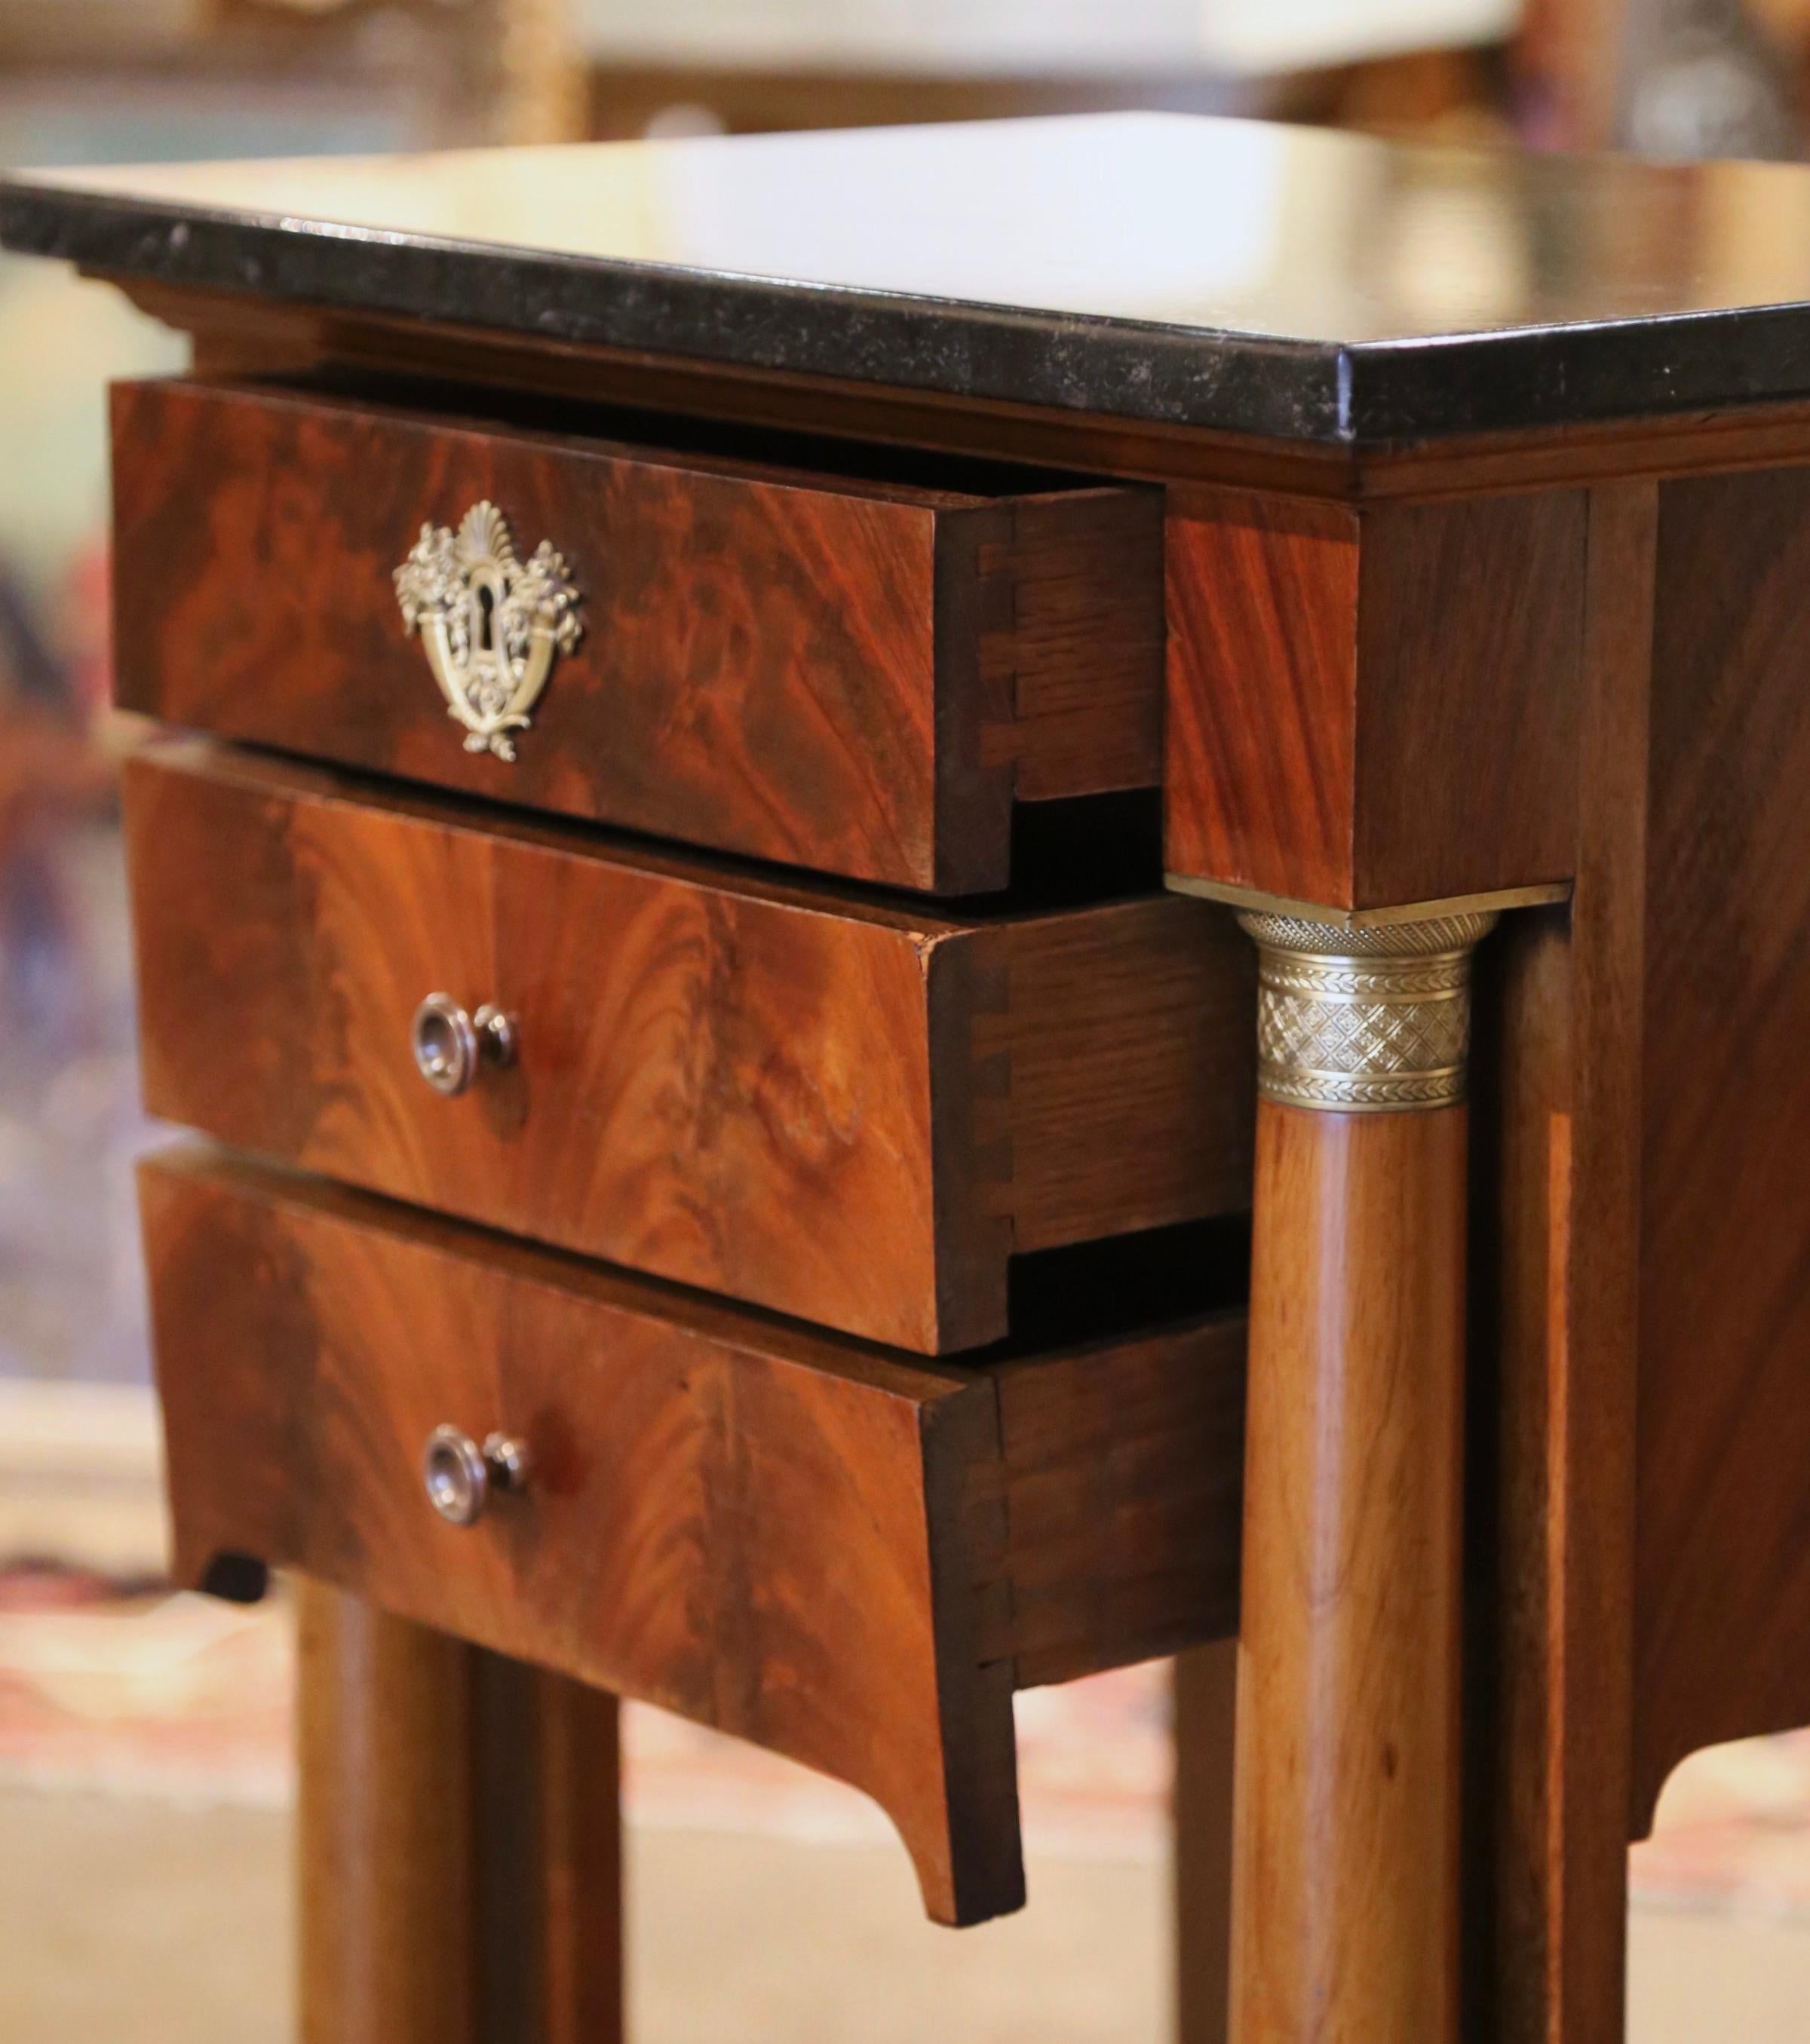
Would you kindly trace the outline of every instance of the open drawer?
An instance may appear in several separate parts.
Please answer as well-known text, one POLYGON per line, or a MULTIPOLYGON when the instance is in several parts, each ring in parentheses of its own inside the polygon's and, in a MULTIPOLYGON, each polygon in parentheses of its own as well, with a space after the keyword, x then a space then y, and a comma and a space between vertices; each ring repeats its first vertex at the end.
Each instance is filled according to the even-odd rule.
POLYGON ((229 1595, 258 1594, 267 1565, 304 1570, 402 1616, 714 1726, 856 1785, 887 1810, 912 1855, 930 1914, 959 1923, 1008 1911, 1022 1900, 1011 1694, 1225 1635, 1235 1625, 1243 1396, 1242 1316, 1200 1316, 1153 1333, 958 1370, 839 1340, 302 1178, 191 1149, 141 1166, 141 1189, 180 1580, 229 1595))
POLYGON ((125 802, 137 956, 144 1095, 151 1112, 241 1148, 440 1211, 926 1354, 980 1346, 1006 1334, 1011 1258, 1249 1210, 1254 952, 1226 913, 1161 893, 1059 912, 963 916, 517 820, 310 768, 189 743, 141 755, 127 766, 125 802))
POLYGON ((114 397, 117 682, 121 705, 163 720, 506 801, 878 882, 959 893, 1006 884, 1014 803, 1157 786, 1164 630, 1161 493, 887 453, 799 449, 795 463, 609 440, 571 430, 544 431, 272 386, 183 380, 121 385, 114 397))

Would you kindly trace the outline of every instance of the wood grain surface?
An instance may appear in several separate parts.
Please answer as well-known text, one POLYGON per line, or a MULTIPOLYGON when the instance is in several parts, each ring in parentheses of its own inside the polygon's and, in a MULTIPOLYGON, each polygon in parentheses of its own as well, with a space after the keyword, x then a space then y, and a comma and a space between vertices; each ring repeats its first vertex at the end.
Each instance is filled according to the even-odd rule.
POLYGON ((1810 469, 1669 482, 1660 490, 1647 874, 1635 1718, 1635 1817, 1643 1828, 1666 1773, 1690 1750, 1720 1740, 1810 1723, 1810 1093, 1804 1047, 1810 1043, 1810 469))
POLYGON ((243 1590, 246 1562, 298 1566, 402 1616, 693 1718, 856 1784, 888 1812, 913 1858, 932 1915, 976 1921, 1022 1900, 1011 1703, 1014 1687, 1164 1654, 1227 1632, 1235 1621, 1242 1399, 1242 1318, 1200 1318, 1153 1333, 965 1370, 832 1339, 306 1179, 194 1152, 142 1166, 141 1192, 180 1580, 243 1590), (440 1520, 422 1493, 422 1450, 441 1424, 526 1441, 530 1485, 465 1530, 440 1520))
POLYGON ((1171 491, 1167 540, 1169 617, 1165 863, 1170 873, 1343 909, 1391 906, 1563 880, 1572 873, 1576 832, 1585 498, 1576 490, 1358 509, 1240 492, 1171 491))
POLYGON ((250 386, 156 382, 117 386, 113 400, 117 693, 121 705, 171 723, 683 840, 899 886, 965 893, 1006 883, 1014 795, 1037 799, 1156 783, 1163 631, 1158 494, 999 482, 969 463, 954 488, 674 452, 250 386), (584 640, 557 665, 513 763, 465 751, 418 644, 406 636, 391 578, 426 521, 452 528, 483 499, 504 511, 522 558, 545 539, 562 552, 583 596, 584 640))
POLYGON ((302 2044, 486 2044, 480 2023, 477 1895, 479 1858, 472 1650, 442 1634, 381 1613, 339 1592, 304 1581, 298 1590, 298 1853, 299 2034, 302 2044))
POLYGON ((1641 1312, 1642 1062, 1649 691, 1652 663, 1657 495, 1649 483, 1591 491, 1578 863, 1571 907, 1511 916, 1480 955, 1473 1121, 1477 1132, 1470 1558, 1467 2031, 1510 2044, 1585 2044, 1620 2035, 1623 2024, 1630 1779, 1635 1712, 1634 1550, 1641 1312))
POLYGON ((479 1996, 483 2044, 621 2044, 625 2020, 623 1888, 618 1699, 603 1690, 506 1657, 474 1649, 476 1742, 473 1757, 477 1796, 479 1996))
POLYGON ((1248 1201, 1251 963, 1230 918, 1162 896, 1065 913, 962 921, 854 893, 820 892, 365 787, 315 770, 189 745, 133 760, 125 786, 147 1103, 153 1112, 247 1149, 482 1222, 926 1352, 976 1345, 1005 1333, 1009 1254, 1242 1208, 1248 1201), (410 1026, 416 1004, 437 989, 472 1010, 494 1001, 515 1019, 520 1055, 454 1100, 434 1093, 414 1068, 410 1026))
POLYGON ((1336 2038, 1457 2044, 1460 2034, 1461 1513, 1465 1348, 1465 1111, 1460 1106, 1419 1112, 1341 1114, 1263 1102, 1258 1122, 1234 1796, 1230 2034, 1234 2044, 1318 2044, 1336 2038))
POLYGON ((1174 1759, 1173 1797, 1175 2034, 1178 2044, 1226 2044, 1230 2033, 1231 1889, 1235 1796, 1237 1640, 1231 1638, 1181 1654, 1174 1662, 1173 1693, 1174 1759))

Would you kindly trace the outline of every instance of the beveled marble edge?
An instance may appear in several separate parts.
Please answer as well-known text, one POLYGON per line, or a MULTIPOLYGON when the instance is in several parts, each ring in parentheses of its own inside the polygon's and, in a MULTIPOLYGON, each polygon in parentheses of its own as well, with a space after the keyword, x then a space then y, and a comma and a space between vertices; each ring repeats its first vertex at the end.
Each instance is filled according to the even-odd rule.
POLYGON ((1094 314, 1058 313, 449 239, 319 221, 268 217, 81 190, 17 175, 0 178, 0 247, 121 278, 484 328, 530 337, 1254 436, 1350 450, 1472 433, 1512 432, 1810 396, 1810 306, 1793 305, 1684 312, 1604 322, 1361 342, 1307 341, 1094 314))
POLYGON ((107 275, 491 329, 529 337, 831 378, 918 391, 1336 444, 1343 441, 1344 348, 1074 313, 1057 313, 449 239, 325 222, 261 219, 173 202, 89 192, 0 175, 0 247, 107 275))

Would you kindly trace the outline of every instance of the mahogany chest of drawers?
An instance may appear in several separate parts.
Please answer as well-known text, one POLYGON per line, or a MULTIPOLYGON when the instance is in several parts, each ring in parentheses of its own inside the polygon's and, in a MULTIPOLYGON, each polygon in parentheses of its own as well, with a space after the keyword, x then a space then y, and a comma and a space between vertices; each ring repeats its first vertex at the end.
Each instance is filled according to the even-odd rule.
POLYGON ((1623 2025, 1627 1851, 1676 1762, 1702 1745, 1810 1721, 1810 266, 1793 232, 1810 173, 1781 165, 1648 166, 1146 117, 366 161, 48 172, 0 180, 0 242, 101 274, 194 341, 194 375, 114 394, 118 697, 164 728, 125 783, 148 1099, 206 1141, 143 1167, 144 1232, 182 1579, 241 1597, 299 1572, 305 2044, 611 2044, 622 2020, 614 1696, 644 1697, 853 1782, 894 1820, 934 1916, 972 1923, 1022 1900, 1012 1692, 1176 1652, 1179 2022, 1186 2044, 1608 2044, 1623 2025))

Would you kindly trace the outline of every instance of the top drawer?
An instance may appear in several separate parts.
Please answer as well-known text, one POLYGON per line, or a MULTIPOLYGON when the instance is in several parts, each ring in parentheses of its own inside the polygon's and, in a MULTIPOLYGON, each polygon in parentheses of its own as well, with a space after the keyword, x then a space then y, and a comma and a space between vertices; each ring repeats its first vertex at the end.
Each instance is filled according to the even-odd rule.
POLYGON ((892 885, 963 893, 1006 883, 1013 803, 1157 783, 1163 635, 1161 493, 1108 487, 1026 494, 965 493, 513 430, 262 387, 180 381, 125 384, 114 391, 117 686, 121 706, 172 722, 505 801, 892 885), (538 604, 548 586, 483 566, 498 533, 482 506, 499 513, 520 564, 545 542, 561 559, 579 637, 538 604), (414 591, 437 608, 406 629, 395 578, 427 528, 429 546, 414 591), (483 641, 517 626, 506 672, 483 641), (494 714, 528 718, 486 734, 494 714))

